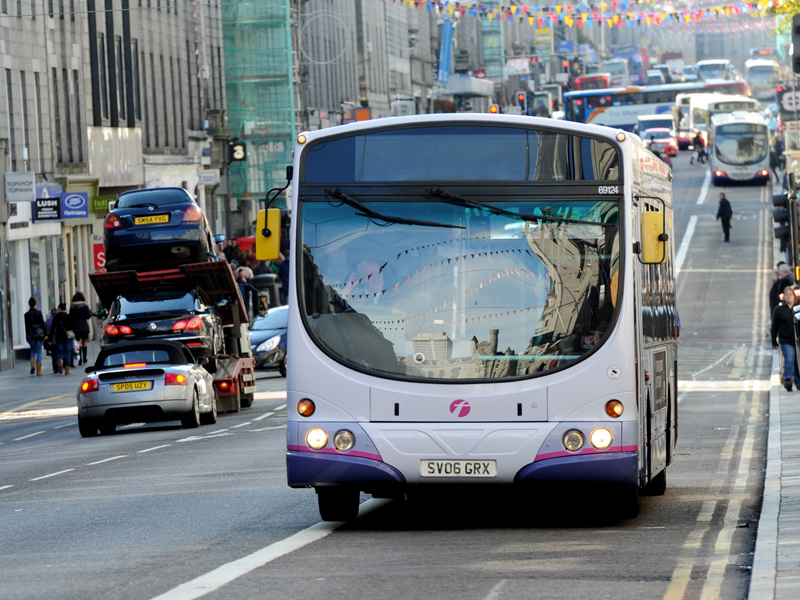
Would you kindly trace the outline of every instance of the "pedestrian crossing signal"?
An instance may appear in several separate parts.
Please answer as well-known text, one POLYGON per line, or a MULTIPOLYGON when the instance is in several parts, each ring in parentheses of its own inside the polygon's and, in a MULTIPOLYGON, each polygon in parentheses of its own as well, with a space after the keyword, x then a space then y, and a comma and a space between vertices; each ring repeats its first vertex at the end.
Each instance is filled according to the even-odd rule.
POLYGON ((495 104, 493 104, 489 106, 489 113, 492 114, 498 114, 499 112, 499 106, 495 104))

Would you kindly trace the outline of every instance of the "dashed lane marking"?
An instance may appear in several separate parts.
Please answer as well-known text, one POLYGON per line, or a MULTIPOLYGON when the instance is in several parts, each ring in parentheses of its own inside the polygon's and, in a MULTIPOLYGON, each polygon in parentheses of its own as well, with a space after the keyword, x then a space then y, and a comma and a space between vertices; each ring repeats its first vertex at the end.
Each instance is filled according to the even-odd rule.
POLYGON ((55 430, 63 428, 77 425, 77 422, 72 422, 66 424, 54 427, 51 429, 55 430))
POLYGON ((283 404, 275 408, 275 411, 279 411, 284 409, 288 406, 285 404, 283 404))
POLYGON ((119 455, 121 456, 117 456, 97 461, 90 463, 87 464, 87 466, 91 466, 116 460, 119 459, 127 457, 129 455, 119 455))
POLYGON ((286 424, 282 425, 278 425, 280 426, 262 428, 250 430, 249 431, 253 432, 257 432, 264 431, 280 429, 287 428, 286 424))
POLYGON ((76 470, 74 469, 68 469, 36 478, 31 479, 28 481, 32 482, 41 480, 59 475, 76 470))
POLYGON ((275 414, 274 412, 269 412, 253 419, 253 421, 259 421, 264 419, 275 414))
POLYGON ((164 444, 166 445, 162 445, 142 450, 136 452, 139 453, 145 453, 159 449, 165 448, 171 446, 171 444, 164 444))
POLYGON ((0 490, 3 490, 8 489, 14 487, 14 485, 6 485, 4 486, 0 486, 0 490))
POLYGON ((251 424, 251 422, 243 422, 245 423, 238 424, 230 427, 230 429, 233 429, 243 427, 251 424))
POLYGON ((275 400, 286 399, 287 395, 286 391, 278 391, 274 392, 257 392, 253 395, 255 400, 275 400))
POLYGON ((45 431, 39 431, 11 440, 14 441, 20 441, 26 439, 45 433, 45 431))

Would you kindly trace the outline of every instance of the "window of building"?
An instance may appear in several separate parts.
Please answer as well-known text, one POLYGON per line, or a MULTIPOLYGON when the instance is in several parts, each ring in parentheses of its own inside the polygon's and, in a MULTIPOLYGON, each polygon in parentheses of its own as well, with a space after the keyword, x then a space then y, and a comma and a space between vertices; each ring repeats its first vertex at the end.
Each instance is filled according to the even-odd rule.
POLYGON ((39 73, 34 73, 34 91, 35 97, 36 119, 35 125, 37 133, 37 154, 39 165, 37 170, 41 173, 45 172, 45 161, 43 151, 44 147, 43 132, 42 106, 39 73))
MULTIPOLYGON (((144 132, 145 140, 144 144, 148 149, 151 145, 150 134, 150 125, 151 117, 150 115, 147 88, 143 94, 144 102, 144 132)), ((141 58, 145 73, 147 67, 146 56, 143 52, 141 58)))
POLYGON ((213 46, 210 48, 211 66, 210 64, 211 71, 210 75, 212 79, 211 82, 211 108, 218 108, 219 106, 217 99, 217 91, 216 86, 214 80, 216 77, 216 73, 215 54, 213 46))
POLYGON ((73 163, 74 159, 72 131, 72 127, 70 101, 70 85, 68 73, 67 69, 63 69, 62 72, 65 96, 65 118, 66 138, 69 163, 73 163))
POLYGON ((140 97, 139 69, 138 46, 138 40, 132 40, 131 63, 133 87, 134 118, 137 120, 142 120, 141 104, 140 97))
POLYGON ((179 100, 180 95, 176 86, 176 83, 173 57, 170 57, 169 61, 170 67, 170 75, 173 104, 172 108, 173 126, 173 135, 176 148, 179 144, 178 143, 179 138, 178 133, 179 122, 178 121, 177 105, 179 100))
POLYGON ((60 97, 58 93, 58 86, 57 69, 53 68, 52 71, 52 83, 53 97, 54 117, 56 152, 57 163, 59 164, 63 163, 63 155, 61 131, 60 102, 60 97))
POLYGON ((13 87, 11 70, 6 69, 7 105, 9 136, 10 153, 11 159, 11 171, 17 171, 17 154, 13 104, 13 87))
POLYGON ((47 4, 48 8, 48 16, 53 18, 54 14, 54 9, 53 0, 48 0, 47 4))
POLYGON ((218 71, 216 75, 216 80, 219 87, 219 106, 223 108, 225 104, 223 88, 224 84, 224 74, 222 56, 222 49, 219 45, 217 48, 217 65, 218 71))
POLYGON ((193 84, 192 68, 193 60, 193 55, 191 49, 191 45, 189 40, 186 41, 187 57, 188 95, 189 101, 189 122, 188 126, 190 129, 194 128, 194 101, 193 103, 194 96, 192 92, 193 84))
POLYGON ((83 154, 83 134, 81 114, 81 99, 79 74, 78 70, 73 70, 73 81, 75 104, 75 114, 77 138, 78 162, 82 163, 84 161, 83 154))
POLYGON ((22 0, 16 0, 16 7, 17 17, 20 18, 22 17, 22 0))
POLYGON ((109 110, 106 68, 105 55, 106 57, 104 34, 100 33, 99 32, 97 41, 98 49, 98 78, 100 85, 100 96, 101 118, 107 119, 109 110))
POLYGON ((36 16, 36 9, 35 0, 30 0, 30 15, 32 20, 35 20, 36 16))
POLYGON ((124 82, 123 56, 122 45, 122 40, 121 36, 115 36, 115 54, 117 81, 117 92, 119 116, 120 119, 125 119, 125 102, 126 98, 124 82))
POLYGON ((24 169, 29 171, 30 159, 30 149, 31 151, 29 132, 29 119, 27 101, 26 78, 25 72, 21 70, 20 75, 21 103, 22 113, 23 141, 23 155, 24 169))
POLYGON ((151 52, 150 56, 151 76, 151 83, 153 106, 152 115, 153 113, 153 126, 155 142, 154 147, 160 147, 159 138, 159 129, 158 114, 157 95, 156 76, 154 56, 151 52))
POLYGON ((162 99, 163 119, 165 127, 164 132, 164 143, 165 147, 170 147, 169 134, 168 114, 167 97, 167 91, 166 76, 164 56, 160 54, 161 89, 162 91, 162 99))
POLYGON ((177 101, 179 105, 180 117, 179 121, 181 134, 181 147, 186 148, 186 133, 187 125, 184 119, 184 95, 181 89, 181 59, 176 59, 177 64, 178 82, 178 88, 176 91, 177 101))

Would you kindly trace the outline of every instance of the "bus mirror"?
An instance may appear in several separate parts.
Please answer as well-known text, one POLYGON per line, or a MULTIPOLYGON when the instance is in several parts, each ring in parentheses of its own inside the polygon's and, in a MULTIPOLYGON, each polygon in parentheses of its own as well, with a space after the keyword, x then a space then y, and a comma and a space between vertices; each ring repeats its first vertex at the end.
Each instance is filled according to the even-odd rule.
POLYGON ((662 264, 666 263, 667 237, 665 230, 664 214, 660 212, 649 211, 644 213, 642 217, 641 248, 641 261, 646 264, 662 264))
POLYGON ((281 219, 281 209, 268 209, 258 211, 255 236, 256 238, 256 257, 258 261, 275 260, 279 257, 280 251, 281 219))

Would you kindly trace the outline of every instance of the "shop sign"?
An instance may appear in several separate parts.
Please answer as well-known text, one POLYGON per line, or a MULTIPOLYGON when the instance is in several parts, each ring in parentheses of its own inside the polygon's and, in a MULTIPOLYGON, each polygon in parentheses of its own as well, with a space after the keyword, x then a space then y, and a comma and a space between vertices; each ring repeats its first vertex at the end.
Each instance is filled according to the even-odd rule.
POLYGON ((32 205, 34 222, 61 220, 61 202, 60 198, 44 198, 34 200, 32 205))
POLYGON ((198 172, 198 179, 201 184, 205 186, 213 186, 218 184, 220 180, 220 175, 218 170, 202 170, 198 172))
POLYGON ((89 214, 89 210, 88 193, 84 192, 68 192, 61 195, 61 213, 65 219, 70 218, 88 218, 89 214))
POLYGON ((118 196, 113 194, 109 195, 103 195, 93 196, 90 200, 90 204, 89 211, 94 214, 104 215, 110 211, 110 206, 117 200, 118 196))
POLYGON ((35 173, 31 172, 8 172, 4 173, 5 181, 6 202, 31 202, 35 200, 35 173))
POLYGON ((103 243, 93 243, 94 269, 96 271, 105 271, 106 263, 104 247, 103 243))

